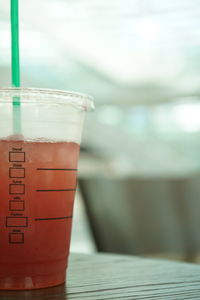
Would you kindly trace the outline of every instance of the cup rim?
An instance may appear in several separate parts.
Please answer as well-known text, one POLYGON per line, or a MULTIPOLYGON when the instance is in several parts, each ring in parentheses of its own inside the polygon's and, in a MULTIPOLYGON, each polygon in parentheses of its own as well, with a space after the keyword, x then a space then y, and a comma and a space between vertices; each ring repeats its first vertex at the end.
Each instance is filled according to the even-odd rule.
POLYGON ((13 103, 13 98, 18 97, 21 103, 31 104, 35 103, 40 104, 55 104, 72 105, 78 109, 85 111, 90 111, 94 109, 94 102, 92 96, 77 92, 69 91, 54 89, 41 88, 25 87, 7 87, 3 88, 0 88, 0 103, 13 103))

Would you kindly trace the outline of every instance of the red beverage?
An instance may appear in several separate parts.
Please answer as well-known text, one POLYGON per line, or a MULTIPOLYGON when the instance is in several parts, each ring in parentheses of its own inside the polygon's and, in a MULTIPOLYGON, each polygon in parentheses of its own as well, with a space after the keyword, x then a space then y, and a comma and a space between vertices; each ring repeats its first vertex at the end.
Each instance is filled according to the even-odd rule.
POLYGON ((0 239, 0 289, 29 289, 45 287, 60 284, 65 281, 65 276, 69 251, 74 198, 76 186, 77 174, 77 167, 79 152, 79 145, 72 142, 28 141, 0 140, 0 202, 1 206, 0 215, 0 226, 1 230, 0 239))

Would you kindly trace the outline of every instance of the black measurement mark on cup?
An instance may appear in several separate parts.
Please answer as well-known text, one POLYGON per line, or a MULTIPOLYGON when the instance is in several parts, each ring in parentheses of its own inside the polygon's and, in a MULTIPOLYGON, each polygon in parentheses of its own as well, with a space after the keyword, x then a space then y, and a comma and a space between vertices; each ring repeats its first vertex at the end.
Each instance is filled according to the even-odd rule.
POLYGON ((35 218, 35 221, 39 221, 54 220, 59 220, 66 219, 70 219, 73 217, 71 216, 65 216, 63 217, 46 218, 35 218))
POLYGON ((13 184, 9 184, 9 194, 12 195, 24 195, 25 193, 25 184, 19 183, 20 184, 15 184, 15 183, 13 184))
POLYGON ((25 168, 19 167, 10 167, 9 170, 9 178, 25 178, 25 168))
POLYGON ((26 153, 24 152, 22 147, 12 147, 8 153, 9 165, 8 174, 9 182, 8 186, 9 190, 9 197, 8 201, 9 209, 9 215, 5 219, 5 225, 8 231, 8 240, 7 240, 9 244, 24 244, 25 238, 25 233, 21 230, 28 227, 29 220, 27 216, 24 216, 25 210, 25 200, 22 200, 21 195, 25 195, 26 186, 24 180, 26 176, 26 171, 24 163, 26 162, 26 153))
POLYGON ((74 169, 66 168, 68 169, 60 168, 37 168, 37 170, 44 171, 49 171, 47 170, 56 171, 76 171, 79 169, 74 169))
POLYGON ((9 244, 24 244, 24 233, 18 232, 10 232, 9 235, 9 244))
POLYGON ((6 216, 6 227, 28 227, 28 217, 14 216, 6 216))
POLYGON ((42 190, 39 189, 35 191, 38 192, 65 192, 72 191, 76 191, 76 189, 47 189, 49 190, 43 189, 45 190, 41 189, 42 190))
POLYGON ((9 162, 20 162, 22 163, 26 161, 26 156, 25 152, 19 151, 10 151, 9 154, 9 162))
POLYGON ((9 210, 12 211, 24 211, 25 209, 25 201, 23 200, 9 200, 9 210))

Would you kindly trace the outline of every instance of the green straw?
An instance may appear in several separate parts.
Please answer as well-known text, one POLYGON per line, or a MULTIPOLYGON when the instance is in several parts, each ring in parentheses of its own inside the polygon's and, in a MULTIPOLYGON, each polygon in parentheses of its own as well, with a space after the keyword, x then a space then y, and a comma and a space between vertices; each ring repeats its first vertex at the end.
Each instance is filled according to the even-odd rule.
MULTIPOLYGON (((12 86, 15 87, 20 87, 20 67, 19 46, 19 21, 18 4, 18 0, 10 0, 11 14, 11 38, 12 58, 12 86)), ((13 128, 14 134, 18 134, 21 133, 21 118, 20 101, 20 97, 13 97, 13 128)))

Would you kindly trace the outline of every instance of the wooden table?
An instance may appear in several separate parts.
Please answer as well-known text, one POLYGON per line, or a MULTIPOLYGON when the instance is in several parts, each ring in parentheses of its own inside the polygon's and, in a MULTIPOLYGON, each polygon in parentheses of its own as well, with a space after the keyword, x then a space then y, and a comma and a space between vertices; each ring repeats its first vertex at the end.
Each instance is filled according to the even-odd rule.
POLYGON ((70 262, 70 266, 68 272, 68 284, 50 288, 32 291, 14 292, 0 291, 0 299, 7 300, 21 300, 25 299, 46 300, 61 300, 66 299, 89 300, 124 299, 122 300, 131 299, 144 300, 148 299, 165 300, 175 300, 179 299, 184 300, 189 299, 200 300, 200 266, 198 265, 141 258, 132 256, 109 255, 99 254, 92 255, 71 255, 70 262))

